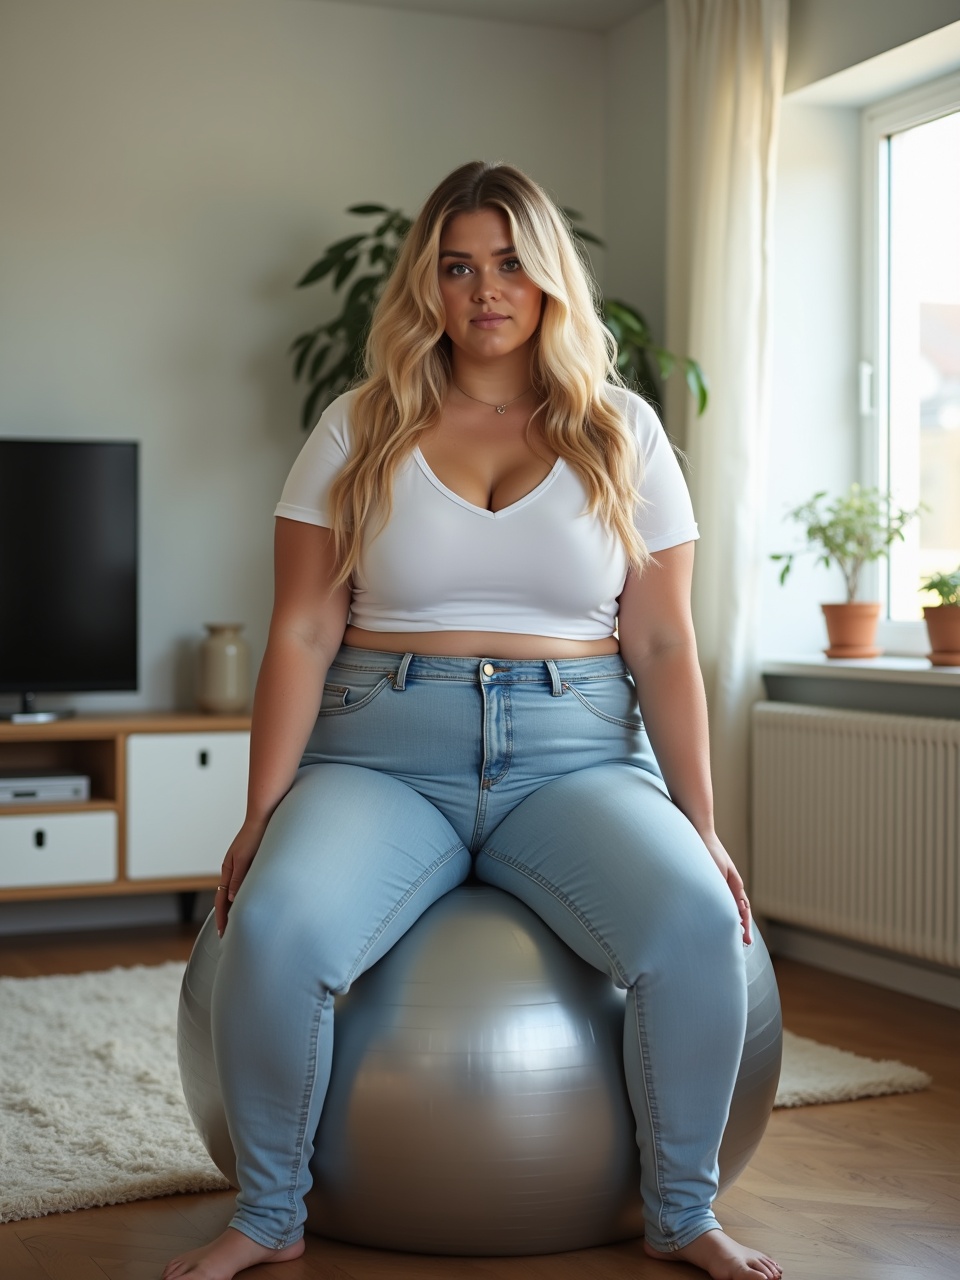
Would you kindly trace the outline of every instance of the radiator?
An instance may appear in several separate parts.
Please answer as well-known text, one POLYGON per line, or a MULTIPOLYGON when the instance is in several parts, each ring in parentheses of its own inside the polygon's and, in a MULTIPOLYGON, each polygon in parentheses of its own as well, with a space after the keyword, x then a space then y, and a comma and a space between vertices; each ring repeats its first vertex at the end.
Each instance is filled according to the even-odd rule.
POLYGON ((960 721, 762 702, 752 711, 752 900, 756 911, 769 918, 954 967, 960 967, 960 721))

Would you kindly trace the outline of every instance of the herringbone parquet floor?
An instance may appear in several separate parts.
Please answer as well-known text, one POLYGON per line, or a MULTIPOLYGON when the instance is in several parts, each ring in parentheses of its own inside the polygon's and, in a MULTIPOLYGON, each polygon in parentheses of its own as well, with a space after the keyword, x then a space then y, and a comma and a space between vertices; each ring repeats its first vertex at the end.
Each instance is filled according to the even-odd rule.
MULTIPOLYGON (((719 1217, 742 1239, 766 1250, 781 1260, 788 1280, 960 1280, 960 1013, 785 961, 777 966, 786 1022, 795 1032, 872 1056, 899 1058, 932 1073, 934 1088, 914 1095, 775 1112, 753 1164, 718 1206, 719 1217)), ((0 1227, 0 1277, 4 1280, 155 1280, 168 1257, 217 1233, 229 1218, 231 1195, 221 1194, 176 1197, 29 1220, 0 1227)), ((565 1255, 520 1259, 460 1259, 416 1257, 352 1248, 310 1237, 302 1260, 249 1271, 252 1280, 541 1280, 691 1280, 703 1274, 683 1265, 652 1262, 635 1243, 565 1255)), ((169 930, 0 941, 0 975, 69 972, 186 957, 192 940, 190 930, 169 930)))

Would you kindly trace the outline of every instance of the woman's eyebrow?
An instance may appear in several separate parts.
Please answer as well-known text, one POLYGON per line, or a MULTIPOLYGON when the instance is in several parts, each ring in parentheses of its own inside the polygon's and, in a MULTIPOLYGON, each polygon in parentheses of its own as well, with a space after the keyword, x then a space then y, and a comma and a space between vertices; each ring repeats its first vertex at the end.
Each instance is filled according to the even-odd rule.
MULTIPOLYGON (((473 255, 468 252, 449 249, 440 252, 439 258, 452 257, 467 259, 472 259, 473 255)), ((516 252, 515 247, 511 245, 506 246, 506 247, 494 250, 492 256, 507 256, 516 252)))

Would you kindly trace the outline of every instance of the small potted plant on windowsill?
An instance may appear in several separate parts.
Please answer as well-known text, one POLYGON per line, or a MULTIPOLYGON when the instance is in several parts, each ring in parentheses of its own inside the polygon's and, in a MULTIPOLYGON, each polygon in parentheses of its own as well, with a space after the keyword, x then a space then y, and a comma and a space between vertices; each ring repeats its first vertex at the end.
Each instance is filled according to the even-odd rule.
POLYGON ((939 573, 932 576, 922 583, 921 590, 935 593, 940 599, 940 604, 924 606, 923 612, 929 638, 931 651, 927 656, 933 666, 960 666, 960 566, 950 574, 939 573))
MULTIPOLYGON (((827 658, 874 658, 882 652, 876 645, 876 630, 880 608, 878 602, 863 602, 856 599, 863 566, 886 555, 892 542, 903 539, 903 528, 920 513, 921 507, 906 509, 893 506, 891 495, 853 483, 846 493, 826 503, 827 491, 820 491, 787 515, 803 526, 808 545, 802 551, 814 551, 818 563, 828 567, 833 563, 841 570, 846 586, 846 602, 822 605, 830 645, 825 651, 827 658)), ((779 578, 781 585, 786 581, 798 552, 772 554, 771 560, 783 562, 779 578)))

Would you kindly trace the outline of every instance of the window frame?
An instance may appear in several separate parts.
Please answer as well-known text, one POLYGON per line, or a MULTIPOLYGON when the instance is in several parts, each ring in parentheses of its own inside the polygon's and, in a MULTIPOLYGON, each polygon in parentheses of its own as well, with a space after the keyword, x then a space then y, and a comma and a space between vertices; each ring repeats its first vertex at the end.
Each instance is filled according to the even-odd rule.
MULTIPOLYGON (((889 209, 887 151, 881 144, 893 134, 960 110, 960 72, 955 71, 861 109, 863 240, 861 307, 863 357, 860 368, 860 482, 886 491, 889 483, 889 343, 887 301, 889 296, 889 209)), ((877 641, 888 652, 923 656, 929 649, 924 621, 896 621, 889 618, 889 572, 886 559, 864 566, 863 585, 864 598, 881 600, 881 616, 877 641)))

